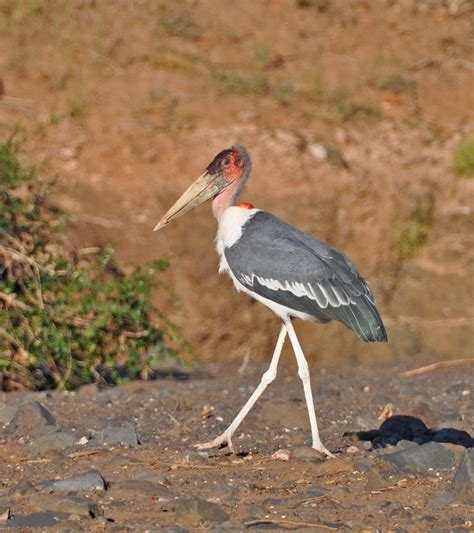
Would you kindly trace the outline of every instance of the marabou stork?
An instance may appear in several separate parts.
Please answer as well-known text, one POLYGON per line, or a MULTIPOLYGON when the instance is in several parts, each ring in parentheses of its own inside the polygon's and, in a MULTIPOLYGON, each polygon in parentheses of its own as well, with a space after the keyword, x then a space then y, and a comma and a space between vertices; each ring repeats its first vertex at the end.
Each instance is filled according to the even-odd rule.
POLYGON ((160 230, 172 220, 190 211, 207 200, 213 198, 212 206, 214 215, 218 222, 217 249, 220 259, 219 271, 228 273, 238 291, 243 291, 272 310, 283 321, 269 368, 263 375, 260 384, 225 432, 210 442, 196 445, 197 449, 208 449, 226 444, 233 451, 231 439, 240 424, 266 388, 276 377, 278 362, 287 333, 296 356, 299 376, 302 380, 312 433, 312 448, 329 457, 333 457, 320 440, 312 395, 308 365, 292 324, 294 318, 323 323, 335 320, 350 328, 365 342, 387 342, 387 335, 383 322, 376 308, 372 292, 349 258, 342 253, 269 213, 237 200, 251 170, 251 161, 247 149, 238 145, 220 152, 203 173, 182 195, 153 229, 160 230))

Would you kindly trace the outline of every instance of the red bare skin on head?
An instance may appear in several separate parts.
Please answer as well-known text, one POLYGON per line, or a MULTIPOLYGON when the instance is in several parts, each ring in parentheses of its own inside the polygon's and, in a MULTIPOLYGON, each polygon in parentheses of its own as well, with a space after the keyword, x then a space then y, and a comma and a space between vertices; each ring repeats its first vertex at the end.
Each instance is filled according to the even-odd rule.
POLYGON ((237 151, 233 151, 229 157, 230 160, 228 165, 225 169, 225 173, 227 180, 231 182, 237 179, 242 175, 244 164, 244 162, 237 151))
POLYGON ((234 205, 234 206, 239 207, 246 209, 254 209, 254 206, 251 204, 247 202, 239 202, 235 204, 234 205))

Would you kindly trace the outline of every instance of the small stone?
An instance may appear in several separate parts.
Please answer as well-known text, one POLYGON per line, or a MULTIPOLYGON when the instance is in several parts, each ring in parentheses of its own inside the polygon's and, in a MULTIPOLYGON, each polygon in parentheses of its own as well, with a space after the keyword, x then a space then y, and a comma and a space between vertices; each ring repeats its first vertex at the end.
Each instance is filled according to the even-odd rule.
POLYGON ((82 496, 74 495, 64 495, 66 496, 51 494, 38 493, 30 496, 29 503, 32 509, 39 511, 47 511, 60 512, 93 518, 103 515, 103 510, 93 501, 82 496))
POLYGON ((356 446, 352 445, 347 448, 346 453, 351 454, 355 454, 360 452, 360 449, 356 446))
POLYGON ((370 492, 373 491, 377 491, 390 485, 390 482, 386 473, 379 469, 378 467, 374 466, 369 470, 365 487, 365 490, 370 492))
POLYGON ((43 512, 35 512, 28 515, 22 516, 16 516, 7 521, 4 525, 4 528, 20 530, 20 528, 46 528, 55 526, 62 520, 66 520, 69 516, 63 513, 43 512))
POLYGON ((324 460, 322 455, 315 449, 308 446, 299 446, 292 449, 291 452, 292 457, 296 459, 301 461, 316 462, 320 462, 324 460))
POLYGON ((0 424, 9 424, 15 415, 18 409, 18 406, 7 404, 2 404, 4 405, 0 405, 0 424))
POLYGON ((429 442, 419 446, 393 453, 382 455, 380 459, 393 465, 400 469, 415 469, 419 470, 438 469, 450 469, 454 467, 455 463, 454 453, 449 449, 441 444, 433 442, 429 442))
POLYGON ((291 454, 289 450, 281 449, 273 453, 271 457, 274 460, 285 461, 289 461, 291 457, 291 454))
POLYGON ((452 492, 460 501, 465 500, 474 499, 474 448, 470 448, 465 451, 461 459, 461 461, 452 481, 452 492))
POLYGON ((101 474, 96 470, 91 470, 89 472, 62 480, 47 482, 42 486, 47 490, 52 490, 57 492, 78 491, 87 491, 92 490, 103 491, 107 490, 107 484, 101 474))
POLYGON ((345 472, 353 471, 353 466, 348 462, 342 459, 338 458, 329 459, 317 465, 312 474, 317 477, 325 476, 329 476, 345 472))
POLYGON ((44 405, 37 401, 33 401, 24 404, 19 407, 8 426, 8 431, 12 430, 24 434, 29 434, 33 430, 39 427, 46 426, 54 426, 56 422, 55 418, 49 410, 44 405))
POLYGON ((430 509, 440 509, 455 502, 456 498, 452 493, 447 492, 433 498, 428 501, 427 506, 430 509))
POLYGON ((209 453, 205 451, 191 451, 186 454, 185 458, 187 463, 196 464, 200 464, 207 463, 209 460, 209 453))
POLYGON ((37 438, 31 443, 31 446, 35 451, 43 453, 53 450, 59 450, 76 445, 76 438, 74 434, 61 431, 58 432, 55 432, 44 435, 37 438))
POLYGON ((131 497, 136 496, 141 497, 144 495, 164 500, 168 500, 173 497, 169 489, 163 485, 155 483, 151 481, 143 480, 126 480, 124 481, 116 482, 111 485, 108 492, 109 497, 116 499, 122 498, 127 500, 131 497))
POLYGON ((28 479, 22 478, 15 486, 10 489, 9 495, 14 497, 23 496, 29 494, 35 493, 36 489, 34 485, 28 479))
POLYGON ((107 445, 116 444, 124 445, 134 447, 140 446, 137 435, 133 427, 127 426, 111 426, 104 429, 100 432, 98 436, 98 440, 102 443, 107 445))
POLYGON ((197 497, 195 498, 180 500, 176 507, 175 522, 179 525, 185 527, 202 527, 206 524, 220 524, 229 520, 229 515, 219 506, 217 504, 211 503, 201 498, 197 497))

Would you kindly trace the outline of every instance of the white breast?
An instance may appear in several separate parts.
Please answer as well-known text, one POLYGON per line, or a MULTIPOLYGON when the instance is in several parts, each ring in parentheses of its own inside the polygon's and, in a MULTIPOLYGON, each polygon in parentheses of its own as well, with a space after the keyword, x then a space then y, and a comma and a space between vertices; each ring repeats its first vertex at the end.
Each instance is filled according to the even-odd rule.
POLYGON ((220 259, 219 272, 221 273, 229 271, 229 267, 224 255, 224 249, 230 247, 238 241, 242 235, 242 231, 245 224, 260 210, 258 209, 248 209, 236 206, 232 206, 227 208, 219 220, 218 225, 218 230, 216 240, 216 246, 220 259))

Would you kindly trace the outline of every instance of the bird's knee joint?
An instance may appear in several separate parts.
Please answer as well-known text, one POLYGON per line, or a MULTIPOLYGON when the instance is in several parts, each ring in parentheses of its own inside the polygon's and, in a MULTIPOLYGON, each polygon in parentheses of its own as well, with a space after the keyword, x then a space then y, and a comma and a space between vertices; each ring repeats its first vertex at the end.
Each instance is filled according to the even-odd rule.
POLYGON ((262 382, 267 385, 274 381, 276 377, 277 373, 276 369, 269 369, 263 374, 262 378, 262 382))
POLYGON ((306 361, 305 360, 304 364, 300 364, 298 370, 298 374, 301 380, 305 381, 305 380, 309 379, 310 375, 309 371, 309 367, 306 361))

